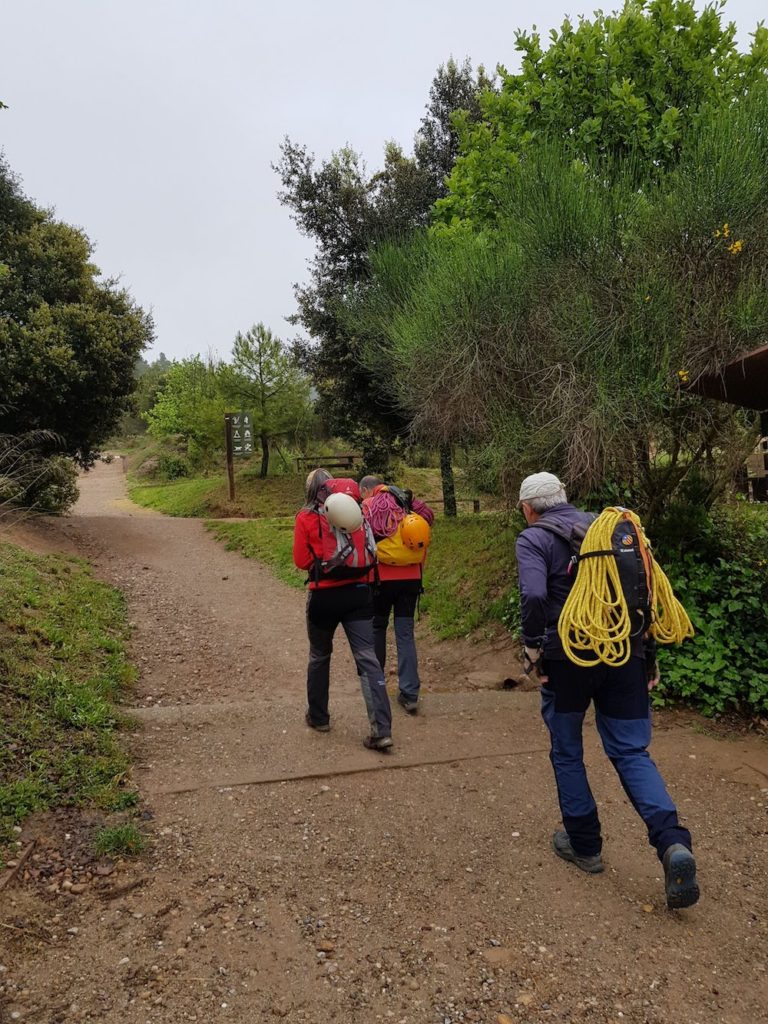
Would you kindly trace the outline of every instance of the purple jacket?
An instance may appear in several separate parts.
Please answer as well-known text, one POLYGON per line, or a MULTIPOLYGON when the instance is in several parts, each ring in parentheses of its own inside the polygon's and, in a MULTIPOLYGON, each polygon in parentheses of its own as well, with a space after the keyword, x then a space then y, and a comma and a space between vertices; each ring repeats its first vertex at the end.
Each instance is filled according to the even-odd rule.
MULTIPOLYGON (((557 630, 558 619, 575 579, 575 575, 568 573, 571 554, 569 543, 545 529, 530 525, 518 536, 516 547, 521 603, 522 634, 526 646, 537 647, 543 642, 543 656, 551 660, 565 660, 566 658, 557 630)), ((541 514, 540 520, 550 523, 568 535, 573 526, 590 518, 587 514, 569 504, 561 504, 541 514)), ((639 635, 632 642, 632 656, 644 656, 644 641, 639 635)))

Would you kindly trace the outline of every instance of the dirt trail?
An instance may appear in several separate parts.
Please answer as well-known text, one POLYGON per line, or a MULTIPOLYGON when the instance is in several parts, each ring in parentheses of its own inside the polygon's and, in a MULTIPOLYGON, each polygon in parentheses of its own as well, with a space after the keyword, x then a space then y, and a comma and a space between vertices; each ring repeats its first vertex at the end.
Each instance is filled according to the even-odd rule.
POLYGON ((636 817, 590 734, 587 746, 593 787, 603 808, 607 870, 603 876, 584 876, 551 856, 548 840, 559 816, 535 694, 480 688, 505 674, 502 654, 439 649, 425 651, 427 690, 421 717, 396 716, 394 755, 373 755, 360 747, 366 721, 351 662, 339 642, 332 686, 333 732, 319 736, 303 726, 305 649, 303 595, 280 584, 262 567, 216 545, 200 522, 144 513, 127 501, 121 466, 98 465, 83 481, 81 502, 64 527, 48 526, 45 543, 76 547, 127 594, 141 679, 133 696, 135 776, 152 819, 152 849, 138 868, 125 867, 124 877, 143 884, 112 900, 18 889, 4 894, 0 923, 45 926, 45 942, 25 942, 10 927, 2 934, 0 1021, 96 1021, 153 1024, 218 1020, 254 1024, 279 1018, 311 1022, 426 1024, 513 1021, 745 1024, 767 1019, 768 754, 758 739, 717 740, 666 716, 653 747, 696 842, 704 894, 699 906, 679 915, 665 912, 658 866, 636 817))

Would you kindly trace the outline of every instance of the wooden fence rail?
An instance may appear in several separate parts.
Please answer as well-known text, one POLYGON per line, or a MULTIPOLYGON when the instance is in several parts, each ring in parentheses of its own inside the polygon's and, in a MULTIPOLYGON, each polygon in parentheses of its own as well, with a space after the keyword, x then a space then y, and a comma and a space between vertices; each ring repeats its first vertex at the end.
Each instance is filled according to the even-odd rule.
MULTIPOLYGON (((455 502, 457 506, 461 504, 467 504, 471 503, 473 507, 473 513, 477 514, 481 512, 480 499, 476 498, 456 498, 455 502)), ((428 505, 445 505, 444 499, 424 499, 428 505)))

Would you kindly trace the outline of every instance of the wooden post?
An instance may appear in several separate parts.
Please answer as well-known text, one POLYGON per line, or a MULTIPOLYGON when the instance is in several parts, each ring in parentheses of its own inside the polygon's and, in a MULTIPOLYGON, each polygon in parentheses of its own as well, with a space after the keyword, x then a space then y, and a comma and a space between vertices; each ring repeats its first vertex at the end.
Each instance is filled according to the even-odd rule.
POLYGON ((480 500, 478 499, 473 499, 473 511, 476 515, 480 513, 480 500))
POLYGON ((230 414, 225 414, 226 462, 227 460, 227 469, 229 485, 229 501, 235 501, 235 484, 233 455, 232 428, 231 418, 230 414))

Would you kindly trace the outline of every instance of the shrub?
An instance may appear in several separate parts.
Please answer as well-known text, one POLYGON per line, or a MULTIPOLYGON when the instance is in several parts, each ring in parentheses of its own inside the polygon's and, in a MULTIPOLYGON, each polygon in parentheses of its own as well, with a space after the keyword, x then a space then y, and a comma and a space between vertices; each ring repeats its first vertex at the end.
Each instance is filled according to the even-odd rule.
POLYGON ((47 431, 34 431, 26 434, 16 435, 0 434, 0 506, 12 505, 54 515, 65 514, 78 498, 77 467, 69 457, 49 453, 61 443, 59 438, 47 431))
POLYGON ((168 480, 173 480, 188 477, 192 474, 192 468, 189 461, 183 457, 172 453, 170 454, 164 454, 159 457, 157 465, 158 472, 168 480))
POLYGON ((662 682, 654 696, 657 706, 681 698, 692 703, 708 716, 734 711, 760 715, 768 713, 768 514, 767 508, 743 506, 717 509, 702 531, 697 544, 667 562, 665 567, 677 594, 687 609, 697 634, 681 648, 663 649, 660 654, 662 682))
POLYGON ((39 475, 27 490, 24 496, 24 504, 42 513, 53 515, 65 515, 77 500, 79 492, 77 485, 78 470, 73 461, 66 456, 54 456, 43 461, 40 465, 39 475))

